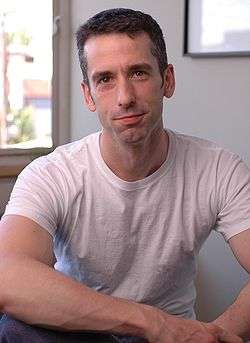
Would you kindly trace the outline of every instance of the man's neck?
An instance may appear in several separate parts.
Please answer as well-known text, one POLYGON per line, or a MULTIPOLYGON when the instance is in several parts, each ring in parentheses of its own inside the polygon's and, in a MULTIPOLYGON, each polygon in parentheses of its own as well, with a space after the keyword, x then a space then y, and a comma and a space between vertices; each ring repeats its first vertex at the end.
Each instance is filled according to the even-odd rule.
POLYGON ((156 171, 163 164, 167 157, 169 142, 169 138, 166 131, 163 130, 154 137, 151 137, 141 144, 134 146, 130 146, 127 144, 122 144, 118 142, 110 141, 109 137, 102 134, 100 140, 100 148, 102 157, 109 168, 120 178, 126 181, 135 181, 143 179, 156 171))

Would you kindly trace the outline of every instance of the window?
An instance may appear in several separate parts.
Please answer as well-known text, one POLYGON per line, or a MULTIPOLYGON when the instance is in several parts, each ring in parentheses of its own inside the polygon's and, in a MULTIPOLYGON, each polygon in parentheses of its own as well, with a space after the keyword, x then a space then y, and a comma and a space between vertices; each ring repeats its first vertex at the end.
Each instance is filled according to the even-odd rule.
POLYGON ((210 57, 223 56, 250 56, 250 0, 202 0, 198 1, 194 0, 185 0, 185 29, 184 54, 187 54, 193 57, 212 56, 210 57))
POLYGON ((70 0, 49 0, 1 0, 0 17, 0 135, 0 177, 13 176, 19 173, 21 169, 35 157, 49 152, 56 146, 69 141, 69 84, 70 52, 70 0))

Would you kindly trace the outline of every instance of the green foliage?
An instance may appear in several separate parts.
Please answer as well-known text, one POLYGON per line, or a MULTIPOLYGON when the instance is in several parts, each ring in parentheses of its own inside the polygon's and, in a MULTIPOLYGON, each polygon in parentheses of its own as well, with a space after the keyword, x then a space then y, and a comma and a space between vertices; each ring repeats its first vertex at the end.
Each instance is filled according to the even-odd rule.
POLYGON ((27 107, 25 107, 20 110, 13 113, 14 117, 13 121, 15 125, 18 129, 18 135, 15 137, 11 138, 8 144, 15 144, 28 141, 34 139, 35 137, 34 127, 33 114, 34 111, 31 105, 27 107))
POLYGON ((7 45, 14 44, 20 44, 24 46, 28 46, 30 43, 32 38, 26 31, 22 30, 23 31, 12 32, 8 32, 7 35, 7 45))

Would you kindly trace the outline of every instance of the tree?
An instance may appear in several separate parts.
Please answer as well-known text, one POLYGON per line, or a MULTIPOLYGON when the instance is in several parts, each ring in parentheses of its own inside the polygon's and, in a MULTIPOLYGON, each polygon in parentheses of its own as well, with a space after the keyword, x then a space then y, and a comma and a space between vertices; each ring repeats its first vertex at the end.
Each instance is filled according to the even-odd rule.
POLYGON ((14 116, 13 121, 18 130, 18 134, 14 137, 11 137, 8 142, 8 144, 16 144, 22 142, 28 141, 34 139, 35 137, 34 123, 33 114, 34 111, 32 106, 26 106, 18 111, 14 112, 14 116))

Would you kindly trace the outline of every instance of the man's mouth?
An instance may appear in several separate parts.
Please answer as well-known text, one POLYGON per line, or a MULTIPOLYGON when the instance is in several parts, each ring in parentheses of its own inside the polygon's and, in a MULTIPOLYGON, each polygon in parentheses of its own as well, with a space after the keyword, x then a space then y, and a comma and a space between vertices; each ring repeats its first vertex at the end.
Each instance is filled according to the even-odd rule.
POLYGON ((139 123, 142 119, 145 113, 141 113, 143 114, 127 114, 123 116, 118 116, 120 117, 115 118, 115 120, 123 123, 129 125, 131 125, 139 123))

